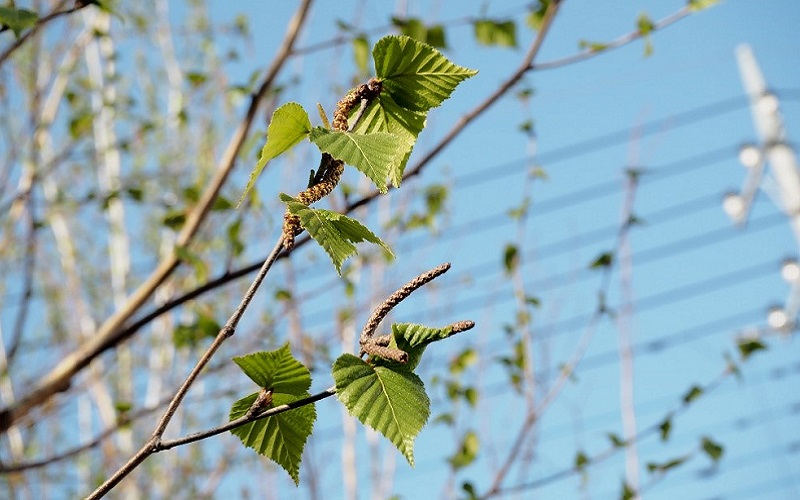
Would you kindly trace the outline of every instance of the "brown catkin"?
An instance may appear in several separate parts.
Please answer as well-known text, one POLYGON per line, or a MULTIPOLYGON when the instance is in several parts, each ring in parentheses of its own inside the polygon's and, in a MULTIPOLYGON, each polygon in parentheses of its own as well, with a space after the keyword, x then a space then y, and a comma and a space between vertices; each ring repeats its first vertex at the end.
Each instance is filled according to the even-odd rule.
MULTIPOLYGON (((331 193, 338 183, 344 170, 344 162, 333 158, 329 153, 323 153, 319 169, 323 174, 321 180, 295 196, 303 205, 309 205, 323 198, 331 193)), ((348 119, 353 110, 364 100, 370 102, 378 96, 382 88, 381 82, 372 78, 370 81, 351 90, 338 102, 333 117, 332 129, 338 131, 349 131, 348 119)), ((290 251, 294 246, 295 237, 303 231, 299 217, 291 214, 288 210, 284 215, 283 233, 284 239, 284 248, 290 251)))

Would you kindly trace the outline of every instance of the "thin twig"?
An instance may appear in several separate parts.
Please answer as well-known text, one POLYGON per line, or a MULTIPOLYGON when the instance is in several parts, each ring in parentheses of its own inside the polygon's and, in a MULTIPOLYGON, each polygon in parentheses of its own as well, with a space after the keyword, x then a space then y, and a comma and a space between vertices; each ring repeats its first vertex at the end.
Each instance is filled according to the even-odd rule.
MULTIPOLYGON (((174 252, 170 257, 162 261, 153 272, 128 299, 125 305, 107 319, 90 340, 68 355, 48 373, 42 377, 34 389, 13 405, 0 411, 0 432, 4 431, 32 409, 44 403, 58 392, 68 389, 73 376, 86 367, 94 359, 123 340, 119 335, 125 322, 132 317, 179 265, 180 260, 174 252)), ((299 6, 287 29, 283 42, 259 89, 252 97, 247 111, 222 157, 218 170, 195 206, 189 214, 176 242, 176 246, 184 247, 192 240, 236 163, 237 156, 244 143, 261 102, 277 77, 279 72, 292 52, 292 48, 309 11, 312 0, 305 0, 299 6)))
MULTIPOLYGON (((503 495, 538 488, 572 476, 586 470, 590 466, 599 464, 624 449, 616 444, 612 444, 607 449, 588 458, 588 462, 580 468, 575 466, 563 469, 550 475, 533 481, 499 489, 495 493, 495 495, 503 495)), ((662 432, 662 425, 668 419, 673 419, 687 411, 691 405, 682 399, 680 404, 676 409, 669 412, 662 418, 641 431, 632 439, 640 443, 643 439, 662 432)), ((702 390, 703 394, 709 394, 720 387, 727 378, 735 372, 730 367, 726 367, 716 378, 704 386, 702 390)))
POLYGON ((159 421, 150 439, 133 457, 120 468, 88 497, 92 499, 100 498, 109 492, 123 479, 128 475, 150 455, 160 450, 161 440, 167 426, 177 410, 186 394, 224 341, 234 335, 237 326, 244 312, 252 301, 254 296, 283 247, 283 239, 281 236, 242 299, 239 305, 194 367, 184 382, 173 397, 159 421))
POLYGON ((71 14, 82 9, 92 3, 88 2, 76 2, 75 6, 66 10, 62 10, 64 6, 68 3, 68 0, 62 0, 52 12, 39 19, 36 24, 18 38, 7 48, 0 54, 0 66, 10 57, 12 53, 18 49, 31 37, 43 27, 50 22, 62 16, 71 14))
MULTIPOLYGON (((534 70, 544 70, 557 68, 585 60, 605 53, 628 44, 645 36, 638 30, 632 32, 619 37, 608 43, 603 45, 601 50, 589 48, 571 56, 535 64, 530 67, 534 70)), ((689 7, 683 7, 677 11, 663 18, 655 23, 650 31, 650 33, 663 29, 694 13, 689 7)))

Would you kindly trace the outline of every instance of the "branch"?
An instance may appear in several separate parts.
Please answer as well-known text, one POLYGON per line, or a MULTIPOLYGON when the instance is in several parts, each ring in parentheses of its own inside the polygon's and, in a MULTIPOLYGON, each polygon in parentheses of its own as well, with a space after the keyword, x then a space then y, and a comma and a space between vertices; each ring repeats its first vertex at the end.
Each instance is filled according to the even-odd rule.
POLYGON ((134 456, 130 459, 87 498, 94 499, 100 498, 109 492, 123 479, 139 466, 147 457, 159 451, 162 444, 162 437, 169 423, 189 390, 205 367, 222 344, 233 335, 238 324, 245 311, 252 301, 258 289, 283 248, 283 238, 281 236, 242 299, 239 305, 219 332, 212 343, 198 361, 184 382, 176 392, 159 421, 151 437, 134 456))
MULTIPOLYGON (((623 449, 620 445, 614 445, 587 459, 587 463, 580 468, 573 466, 536 480, 504 488, 499 488, 493 495, 503 495, 541 487, 572 476, 586 470, 587 467, 601 463, 623 449)), ((727 366, 720 374, 703 388, 703 394, 708 394, 720 387, 725 380, 736 371, 727 366)), ((638 442, 652 435, 660 433, 665 417, 641 431, 633 437, 632 441, 638 442)), ((687 411, 690 406, 689 402, 682 400, 678 408, 666 414, 666 418, 674 418, 687 411)))
MULTIPOLYGON (((410 169, 403 175, 403 180, 413 177, 422 173, 425 166, 429 163, 450 144, 466 126, 476 119, 508 92, 524 75, 529 70, 533 60, 536 56, 547 32, 561 0, 553 2, 550 7, 552 14, 546 15, 536 38, 519 68, 493 93, 471 111, 464 115, 443 139, 410 169)), ((130 325, 124 328, 120 325, 119 329, 114 335, 115 343, 126 339, 134 334, 141 328, 157 317, 209 291, 256 271, 260 265, 260 261, 231 272, 227 272, 209 282, 167 302, 130 325)), ((368 204, 381 195, 377 190, 347 205, 343 213, 348 214, 360 207, 368 204)), ((299 248, 309 242, 311 238, 305 237, 296 241, 293 249, 299 248)), ((290 253, 285 251, 279 258, 287 257, 290 253)))
MULTIPOLYGON (((0 67, 10 57, 12 53, 22 46, 25 42, 43 27, 59 17, 71 14, 78 11, 91 4, 87 2, 82 2, 76 1, 74 7, 64 10, 62 10, 69 0, 62 0, 52 12, 39 19, 36 24, 18 38, 7 48, 0 54, 0 67)), ((0 30, 0 32, 5 31, 6 27, 0 30)))
MULTIPOLYGON (((126 304, 109 317, 88 342, 69 354, 38 382, 36 387, 18 402, 0 411, 0 433, 4 431, 32 409, 41 405, 56 393, 67 390, 74 375, 83 369, 94 359, 123 340, 120 336, 123 324, 133 316, 178 266, 181 260, 174 253, 165 259, 128 299, 126 304)), ((309 11, 312 0, 303 0, 288 27, 283 43, 258 90, 252 97, 246 113, 223 155, 216 173, 192 211, 187 215, 187 219, 176 241, 176 246, 181 247, 187 246, 195 235, 231 171, 235 165, 237 156, 247 136, 260 104, 285 62, 292 52, 292 48, 309 11)))
MULTIPOLYGON (((542 23, 536 37, 519 67, 489 96, 470 111, 462 116, 445 136, 409 170, 404 173, 403 180, 419 175, 426 166, 448 146, 465 128, 497 102, 516 85, 533 66, 534 61, 549 30, 562 0, 553 0, 549 5, 542 20, 542 23)), ((346 207, 348 213, 370 202, 381 194, 376 190, 346 207)))
MULTIPOLYGON (((621 47, 641 38, 644 36, 639 30, 637 30, 621 36, 606 44, 600 50, 596 49, 588 48, 574 55, 566 57, 532 65, 530 69, 535 70, 541 70, 552 69, 568 65, 588 59, 617 48, 621 47)), ((694 13, 689 7, 683 7, 674 13, 659 20, 653 26, 650 33, 661 30, 694 13)))

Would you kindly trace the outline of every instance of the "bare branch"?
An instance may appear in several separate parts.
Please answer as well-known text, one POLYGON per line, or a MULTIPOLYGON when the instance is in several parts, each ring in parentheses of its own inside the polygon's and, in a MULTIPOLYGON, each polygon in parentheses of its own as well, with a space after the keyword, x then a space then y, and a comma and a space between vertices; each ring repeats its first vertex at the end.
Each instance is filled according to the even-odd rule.
POLYGON ((47 24, 56 19, 62 16, 68 15, 80 10, 91 4, 88 2, 75 2, 75 6, 67 9, 64 9, 69 0, 62 0, 52 12, 39 19, 36 24, 18 38, 0 54, 0 67, 10 57, 12 53, 18 49, 31 37, 47 24))
MULTIPOLYGON (((588 59, 628 44, 643 37, 643 34, 637 30, 619 37, 603 46, 601 50, 588 48, 574 55, 541 63, 532 64, 530 69, 537 70, 541 70, 552 69, 568 65, 588 59)), ((661 30, 694 13, 689 7, 683 7, 674 13, 659 20, 652 27, 651 32, 661 30)))
MULTIPOLYGON (((115 346, 125 338, 119 335, 125 322, 132 317, 179 265, 180 260, 174 252, 159 264, 154 271, 127 300, 126 304, 109 317, 88 342, 66 356, 63 360, 41 379, 35 388, 13 405, 0 411, 0 433, 34 408, 42 404, 55 394, 68 389, 73 376, 84 368, 94 359, 107 350, 115 346)), ((312 0, 305 0, 299 7, 288 27, 282 44, 257 92, 252 97, 247 111, 223 155, 216 173, 209 183, 196 205, 189 214, 176 242, 176 246, 183 247, 190 243, 236 163, 238 153, 244 143, 261 102, 288 58, 309 10, 312 0)))

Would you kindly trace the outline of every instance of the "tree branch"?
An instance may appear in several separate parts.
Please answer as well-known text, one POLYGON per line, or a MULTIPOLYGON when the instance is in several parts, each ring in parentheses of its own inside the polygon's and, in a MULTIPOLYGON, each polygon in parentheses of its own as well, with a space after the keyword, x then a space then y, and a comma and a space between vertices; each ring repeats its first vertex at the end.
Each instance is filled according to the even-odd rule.
MULTIPOLYGON (((91 4, 87 2, 76 2, 74 7, 64 10, 64 6, 68 3, 68 0, 62 0, 52 12, 39 19, 36 24, 18 38, 0 54, 0 67, 10 57, 12 53, 18 49, 31 37, 47 24, 56 19, 62 16, 68 15, 78 11, 91 4)), ((1 32, 6 29, 0 29, 1 32)))
MULTIPOLYGON (((92 360, 124 339, 119 336, 124 323, 132 317, 179 265, 180 260, 174 252, 170 257, 162 261, 154 271, 127 300, 126 304, 107 319, 90 340, 68 355, 38 382, 36 387, 19 401, 0 411, 0 433, 4 431, 32 409, 42 404, 55 394, 68 389, 73 376, 87 366, 92 360)), ((272 86, 279 72, 292 52, 292 48, 304 23, 313 0, 303 0, 288 27, 283 43, 279 50, 258 90, 252 97, 246 113, 229 143, 216 172, 197 204, 189 214, 176 242, 176 246, 183 247, 189 244, 208 213, 222 186, 235 165, 237 156, 247 136, 260 104, 267 92, 272 86)))
MULTIPOLYGON (((606 44, 602 44, 603 48, 599 50, 591 47, 571 56, 535 64, 529 69, 540 70, 553 69, 585 60, 607 52, 614 49, 621 47, 641 38, 645 36, 638 30, 621 36, 606 44)), ((656 22, 651 29, 651 33, 665 28, 694 13, 689 7, 683 7, 674 13, 667 16, 656 22)))

